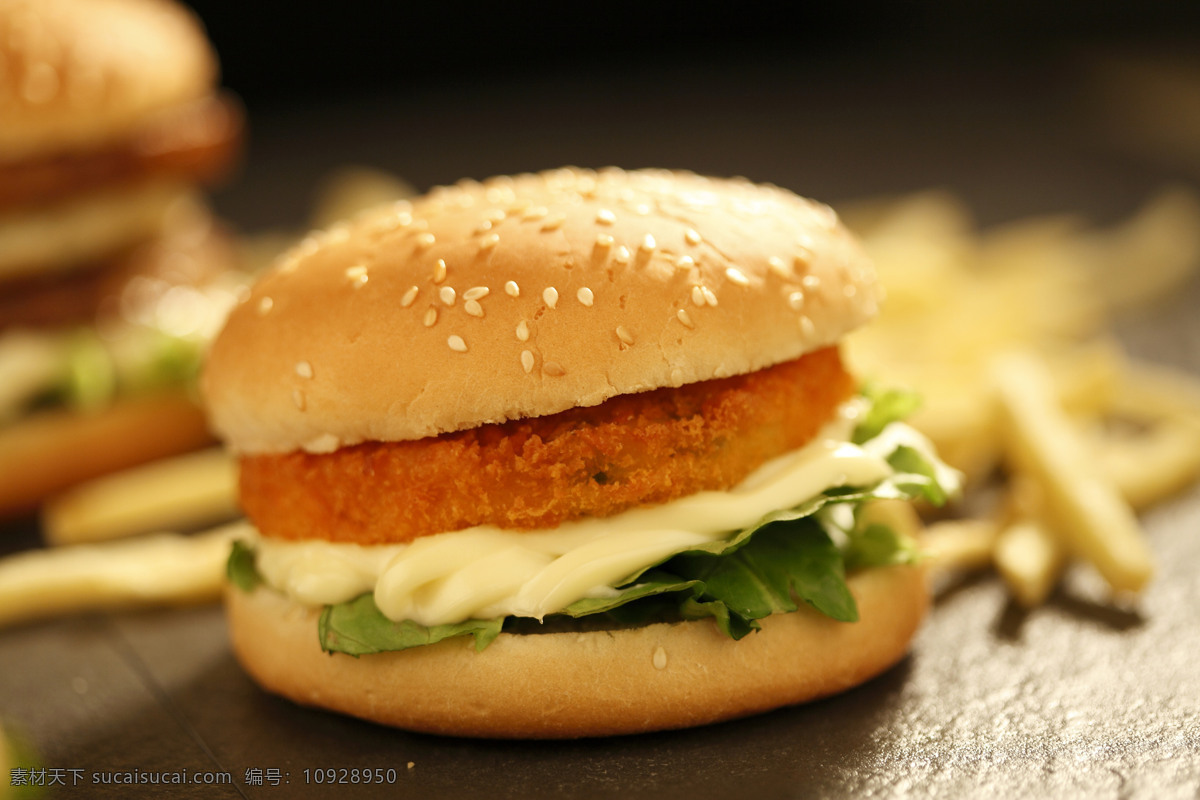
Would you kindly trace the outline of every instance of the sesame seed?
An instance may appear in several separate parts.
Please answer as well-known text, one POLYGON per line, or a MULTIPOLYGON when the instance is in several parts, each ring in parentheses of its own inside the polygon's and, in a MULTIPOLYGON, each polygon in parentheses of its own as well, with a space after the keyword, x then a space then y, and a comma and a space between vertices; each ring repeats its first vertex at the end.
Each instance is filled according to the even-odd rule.
POLYGON ((450 335, 447 340, 448 347, 457 352, 466 352, 467 347, 462 337, 455 335, 450 335))
POLYGON ((485 286, 477 286, 469 289, 462 294, 465 301, 478 300, 487 297, 490 293, 490 289, 485 286))
POLYGON ((670 377, 672 385, 677 386, 682 385, 683 381, 683 369, 676 367, 671 369, 670 377))
POLYGON ((346 277, 351 281, 355 288, 359 288, 368 282, 367 268, 363 265, 357 265, 351 267, 346 270, 346 277))
POLYGON ((597 212, 596 221, 599 224, 612 225, 617 221, 614 213, 607 209, 601 209, 597 212))
POLYGON ((523 350, 520 356, 522 366, 526 374, 530 374, 535 364, 535 358, 531 351, 527 350, 523 350))
POLYGON ((481 249, 486 250, 493 248, 499 243, 499 234, 491 233, 482 238, 480 243, 481 249))
POLYGON ((550 309, 555 309, 559 296, 557 290, 553 287, 547 287, 542 294, 543 300, 550 309))
POLYGON ((493 227, 493 223, 489 220, 484 220, 477 225, 473 232, 476 235, 481 235, 488 232, 493 227))
POLYGON ((444 304, 448 306, 453 306, 456 298, 456 292, 451 286, 444 286, 439 291, 439 297, 444 304))
POLYGON ((695 265, 695 260, 690 256, 684 255, 677 258, 675 262, 676 267, 680 269, 689 269, 695 265))
POLYGON ((548 232, 556 230, 565 222, 565 215, 561 214, 557 214, 550 217, 543 223, 541 230, 544 232, 548 232))
POLYGON ((685 231, 685 239, 689 244, 696 245, 702 241, 700 234, 693 229, 690 228, 685 231))
POLYGON ((731 373, 724 365, 720 365, 715 369, 713 374, 715 378, 722 378, 729 377, 731 373))
POLYGON ((699 307, 703 307, 706 303, 703 287, 697 285, 692 287, 691 294, 692 303, 699 307))
POLYGON ((677 312, 677 317, 681 323, 690 329, 694 328, 695 326, 690 316, 685 309, 679 309, 677 312))
POLYGON ((436 307, 430 306, 426 312, 423 321, 424 327, 431 327, 436 323, 438 316, 438 312, 436 307))
POLYGON ((806 316, 801 316, 799 319, 799 323, 802 333, 805 337, 812 337, 815 332, 815 326, 812 320, 806 316))
POLYGON ((264 316, 272 310, 274 303, 273 299, 269 296, 265 296, 260 299, 257 310, 260 316, 264 316))
POLYGON ((477 317, 484 317, 484 312, 480 303, 476 300, 471 299, 464 302, 464 310, 470 315, 477 317))
POLYGON ((549 212, 547 208, 538 206, 527 208, 522 215, 522 219, 526 221, 535 221, 544 218, 549 212))
POLYGON ((605 234, 598 234, 596 238, 596 247, 602 249, 609 249, 614 243, 614 239, 611 235, 605 234))
POLYGON ((621 342, 628 346, 634 344, 634 338, 624 326, 618 326, 615 330, 615 334, 621 342))
POLYGON ((619 264, 627 264, 630 260, 631 256, 630 252, 626 246, 622 245, 617 247, 613 256, 614 261, 619 264))
POLYGON ((306 409, 306 399, 303 393, 298 389, 293 391, 292 395, 295 406, 302 411, 306 409))
POLYGON ((666 668, 668 659, 665 649, 661 647, 656 648, 652 656, 652 663, 655 669, 662 670, 666 668))
POLYGON ((515 298, 520 296, 520 290, 518 284, 515 282, 510 280, 506 282, 504 287, 506 294, 515 298))
POLYGON ((647 215, 651 213, 652 210, 649 204, 642 203, 635 206, 634 210, 637 214, 642 215, 647 215))
POLYGON ((436 285, 441 283, 447 278, 447 266, 445 260, 439 258, 435 263, 434 270, 433 281, 436 285))
POLYGON ((750 282, 746 275, 738 269, 734 267, 728 267, 725 272, 727 278, 734 283, 743 286, 747 286, 750 282))
POLYGON ((706 286, 701 286, 700 288, 707 304, 714 307, 718 305, 717 299, 714 293, 706 286))
POLYGON ((652 234, 646 233, 640 246, 642 250, 649 251, 653 251, 656 247, 656 241, 652 234))
POLYGON ((586 307, 592 307, 594 300, 594 295, 591 289, 586 287, 583 287, 578 290, 576 295, 579 302, 586 307))
POLYGON ((315 375, 311 364, 306 361, 300 361, 295 364, 295 371, 297 375, 303 378, 310 379, 315 375))
POLYGON ((803 277, 801 281, 802 286, 806 289, 811 290, 818 288, 821 282, 818 276, 809 274, 803 277))
POLYGON ((435 236, 431 233, 426 232, 418 235, 415 240, 418 248, 426 248, 432 246, 436 241, 435 236))
POLYGON ((523 342, 528 340, 530 333, 528 324, 524 319, 518 323, 516 330, 517 339, 523 342))
POLYGON ((407 308, 414 302, 419 292, 419 287, 414 285, 409 288, 401 298, 401 307, 407 308))
POLYGON ((787 301, 790 307, 795 310, 799 310, 803 306, 804 300, 804 294, 800 291, 793 291, 788 296, 787 301))
POLYGON ((781 277, 786 278, 790 277, 791 273, 786 264, 782 259, 777 256, 772 256, 768 258, 768 267, 775 273, 781 277))
POLYGON ((545 362, 543 365, 543 373, 551 377, 561 377, 565 375, 565 370, 561 365, 556 362, 545 362))

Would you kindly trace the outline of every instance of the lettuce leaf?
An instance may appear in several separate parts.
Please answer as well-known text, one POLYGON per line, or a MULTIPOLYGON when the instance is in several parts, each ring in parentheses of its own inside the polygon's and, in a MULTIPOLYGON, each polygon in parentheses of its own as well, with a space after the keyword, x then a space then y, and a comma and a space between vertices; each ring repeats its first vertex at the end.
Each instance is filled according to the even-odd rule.
POLYGON ((898 388, 881 388, 872 384, 867 384, 862 387, 860 392, 870 403, 869 408, 853 432, 851 440, 854 444, 861 444, 878 436, 887 425, 905 419, 921 407, 921 399, 918 393, 908 389, 898 388))
POLYGON ((340 652, 355 656, 406 649, 435 643, 450 638, 469 635, 474 637, 476 650, 481 651, 501 633, 503 618, 488 620, 467 620, 460 623, 432 626, 424 626, 410 620, 395 622, 384 616, 377 607, 372 594, 368 593, 348 602, 324 607, 318 623, 318 633, 322 648, 328 652, 340 652))
POLYGON ((234 540, 226 569, 228 579, 235 586, 245 592, 250 592, 263 582, 262 578, 255 565, 255 551, 240 540, 234 540))

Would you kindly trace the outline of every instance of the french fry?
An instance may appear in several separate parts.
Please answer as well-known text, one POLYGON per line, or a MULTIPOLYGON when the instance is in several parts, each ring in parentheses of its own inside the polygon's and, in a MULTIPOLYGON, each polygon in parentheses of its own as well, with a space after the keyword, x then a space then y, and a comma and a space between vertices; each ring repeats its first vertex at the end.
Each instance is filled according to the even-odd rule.
POLYGON ((939 570, 974 570, 987 568, 992 563, 993 551, 999 527, 996 521, 985 518, 967 518, 962 519, 938 521, 927 526, 921 537, 922 550, 926 553, 933 567, 939 570))
POLYGON ((232 541, 245 532, 245 523, 237 523, 190 537, 167 532, 118 542, 30 551, 0 560, 0 626, 56 615, 145 605, 186 604, 219 599, 224 581, 224 567, 232 541))
POLYGON ((996 567, 1016 601, 1025 608, 1032 608, 1042 604, 1056 585, 1066 561, 1066 553, 1061 543, 1041 521, 1027 519, 1008 526, 996 537, 993 558, 996 567))
POLYGON ((170 530, 208 525, 237 516, 236 491, 236 468, 233 460, 219 448, 156 462, 107 476, 75 488, 48 503, 43 512, 43 530, 47 542, 58 545, 100 541, 159 530, 170 530))
MULTIPOLYGON (((1017 495, 1030 495, 1014 482, 1006 488, 1013 520, 1032 520, 1042 534, 1050 528, 1081 555, 1097 558, 1116 586, 1135 588, 1150 574, 1149 556, 1127 503, 1141 509, 1200 479, 1200 382, 1174 370, 1131 364, 1103 332, 1113 312, 1150 303, 1192 279, 1200 265, 1200 201, 1191 190, 1172 188, 1152 198, 1126 222, 1098 229, 1077 215, 1041 216, 979 231, 965 206, 952 195, 936 191, 852 206, 843 216, 861 235, 889 294, 879 320, 849 338, 846 354, 853 371, 879 381, 912 386, 922 393, 925 405, 910 420, 934 441, 942 455, 976 486, 993 474, 1003 449, 1012 452, 1011 424, 1003 426, 990 385, 989 364, 1000 354, 1014 351, 1047 361, 1059 410, 1047 394, 1032 404, 1036 424, 1051 410, 1054 447, 1069 437, 1074 455, 1044 459, 1033 473, 1038 483, 1060 488, 1052 508, 1032 507, 1017 495), (1119 417, 1133 420, 1132 436, 1110 429, 1083 437, 1066 430, 1063 412, 1075 421, 1119 417), (1099 506, 1081 505, 1080 495, 1090 496, 1095 484, 1101 486, 1099 506)), ((1030 589, 1030 576, 1055 573, 1025 527, 994 538, 997 555, 1025 603, 1049 589, 1030 589)), ((945 563, 978 563, 990 522, 969 520, 934 524, 933 549, 946 548, 945 563)), ((1026 429, 1022 440, 1035 455, 1047 455, 1027 442, 1033 435, 1026 429)))
POLYGON ((1103 478, 1054 398, 1050 376, 1039 362, 1026 355, 1013 354, 997 359, 993 371, 1003 426, 1007 436, 1008 454, 1017 467, 1027 472, 1042 488, 1052 529, 1074 553, 1091 562, 1115 591, 1140 591, 1154 572, 1153 560, 1131 509, 1114 486, 1103 478))

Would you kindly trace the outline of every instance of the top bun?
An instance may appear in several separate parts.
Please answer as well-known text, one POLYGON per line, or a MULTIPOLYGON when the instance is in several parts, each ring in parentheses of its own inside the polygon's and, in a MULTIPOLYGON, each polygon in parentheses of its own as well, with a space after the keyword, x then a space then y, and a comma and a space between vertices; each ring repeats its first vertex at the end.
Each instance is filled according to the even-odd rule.
POLYGON ((131 132, 147 115, 211 94, 217 78, 217 63, 200 22, 187 10, 170 0, 0 0, 0 149, 0 163, 102 146, 131 132))
POLYGON ((831 209, 775 187, 678 172, 566 169, 442 187, 415 201, 395 203, 305 239, 275 265, 231 316, 211 351, 203 385, 215 429, 242 453, 325 451, 364 441, 410 440, 512 419, 546 415, 631 393, 753 372, 830 344, 876 313, 878 294, 873 268, 831 209))

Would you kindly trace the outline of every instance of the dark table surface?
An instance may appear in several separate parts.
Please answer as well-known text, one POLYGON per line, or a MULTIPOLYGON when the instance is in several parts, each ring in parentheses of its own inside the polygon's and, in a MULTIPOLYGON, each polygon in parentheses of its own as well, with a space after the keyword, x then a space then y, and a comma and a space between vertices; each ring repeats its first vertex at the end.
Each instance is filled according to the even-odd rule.
MULTIPOLYGON (((1092 572, 1077 567, 1043 608, 1018 611, 994 574, 950 578, 938 586, 934 610, 906 659, 881 677, 841 697, 688 732, 562 743, 485 742, 414 735, 298 707, 263 693, 242 674, 230 654, 221 612, 207 607, 79 616, 0 631, 0 717, 65 784, 54 796, 261 797, 404 796, 758 797, 999 796, 1194 798, 1200 796, 1200 577, 1200 494, 1194 490, 1157 507, 1143 519, 1161 570, 1136 603, 1113 602, 1092 572), (137 771, 228 772, 230 784, 132 788, 102 784, 107 773, 137 771), (349 787, 318 784, 316 770, 394 768, 394 785, 349 787)), ((386 167, 422 187, 455 179, 569 164, 679 167, 769 181, 836 204, 853 198, 940 186, 960 193, 986 222, 1049 212, 1082 212, 1101 222, 1120 218, 1166 183, 1196 182, 1200 158, 1154 139, 1154 124, 1129 120, 1125 83, 1110 80, 1110 53, 1061 52, 1017 67, 1002 60, 855 64, 746 58, 737 62, 589 71, 343 96, 249 107, 253 135, 245 172, 216 198, 219 211, 245 230, 301 226, 321 176, 347 162, 386 167)), ((1118 325, 1122 340, 1134 354, 1200 373, 1200 285, 1118 325)), ((8 525, 0 549, 11 551, 36 544, 34 525, 8 525)))

